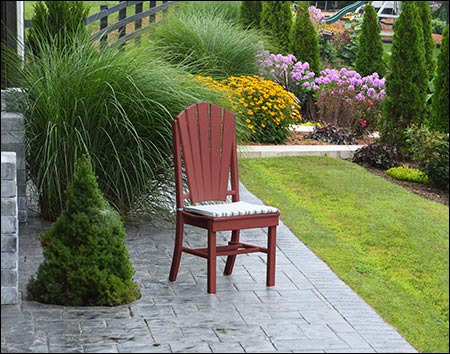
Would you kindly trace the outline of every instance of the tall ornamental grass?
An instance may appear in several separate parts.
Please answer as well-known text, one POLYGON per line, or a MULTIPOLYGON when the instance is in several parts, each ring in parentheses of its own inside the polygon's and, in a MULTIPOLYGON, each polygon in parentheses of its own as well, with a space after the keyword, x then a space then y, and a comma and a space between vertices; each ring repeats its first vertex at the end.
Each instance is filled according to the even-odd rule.
POLYGON ((44 219, 53 220, 61 213, 64 205, 63 192, 72 178, 75 160, 83 154, 88 156, 98 177, 99 186, 105 197, 123 216, 127 215, 144 195, 149 192, 149 188, 167 180, 166 174, 170 171, 171 151, 171 120, 185 107, 202 99, 222 104, 214 91, 203 87, 190 79, 184 71, 174 68, 157 58, 148 56, 137 48, 131 51, 99 50, 94 47, 86 36, 77 38, 73 46, 62 49, 41 42, 40 54, 25 65, 21 75, 21 84, 26 96, 26 105, 24 109, 28 171, 38 190, 41 215, 44 219))
MULTIPOLYGON (((255 29, 243 29, 239 24, 225 16, 221 16, 209 11, 194 11, 200 5, 189 3, 179 7, 159 21, 151 30, 152 44, 150 50, 160 53, 171 63, 188 65, 192 74, 210 76, 216 79, 223 79, 231 76, 250 75, 257 74, 256 57, 258 46, 263 36, 255 29)), ((208 5, 202 5, 204 9, 208 5)))

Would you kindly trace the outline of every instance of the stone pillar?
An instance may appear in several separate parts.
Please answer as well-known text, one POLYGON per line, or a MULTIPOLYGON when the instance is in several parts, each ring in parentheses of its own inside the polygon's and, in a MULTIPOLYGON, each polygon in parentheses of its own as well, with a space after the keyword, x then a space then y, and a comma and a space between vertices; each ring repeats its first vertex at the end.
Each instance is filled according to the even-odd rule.
POLYGON ((26 222, 28 216, 27 209, 27 204, 26 187, 27 183, 25 157, 24 141, 25 137, 24 120, 22 113, 16 113, 18 108, 17 98, 20 94, 20 90, 16 89, 10 89, 6 90, 2 90, 1 132, 1 151, 11 151, 16 153, 16 162, 17 172, 16 176, 17 180, 18 198, 18 214, 19 222, 26 222))
POLYGON ((1 153, 1 304, 16 304, 18 301, 18 235, 19 228, 18 221, 18 200, 17 189, 16 166, 16 152, 1 152, 1 153))

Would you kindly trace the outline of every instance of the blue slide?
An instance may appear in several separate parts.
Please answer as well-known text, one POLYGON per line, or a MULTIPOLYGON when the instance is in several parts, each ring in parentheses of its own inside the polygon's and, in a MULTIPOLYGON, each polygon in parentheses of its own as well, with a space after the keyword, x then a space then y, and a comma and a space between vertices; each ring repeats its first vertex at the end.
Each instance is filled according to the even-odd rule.
POLYGON ((336 13, 331 16, 326 18, 325 21, 326 24, 331 24, 341 19, 346 13, 351 12, 368 2, 369 1, 358 1, 354 3, 349 5, 348 5, 340 10, 336 13))

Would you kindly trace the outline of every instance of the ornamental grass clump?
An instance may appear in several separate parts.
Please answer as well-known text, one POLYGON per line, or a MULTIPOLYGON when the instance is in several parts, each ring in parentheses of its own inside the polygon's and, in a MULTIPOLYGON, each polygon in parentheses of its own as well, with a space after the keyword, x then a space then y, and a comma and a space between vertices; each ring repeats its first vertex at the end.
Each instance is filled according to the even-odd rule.
POLYGON ((84 153, 89 156, 96 172, 100 189, 110 204, 125 218, 135 207, 137 203, 144 202, 149 209, 153 207, 152 203, 147 203, 146 197, 155 190, 152 186, 165 186, 172 170, 171 121, 181 110, 193 103, 204 100, 219 103, 220 98, 217 92, 207 88, 190 79, 182 68, 175 68, 159 58, 138 47, 125 51, 93 48, 90 38, 85 36, 74 39, 73 47, 58 48, 44 42, 40 43, 39 57, 31 57, 20 71, 19 82, 25 93, 25 106, 23 110, 25 124, 27 164, 29 174, 39 193, 40 216, 44 219, 54 221, 63 210, 65 199, 63 193, 72 178, 76 159, 84 153))
POLYGON ((300 106, 297 101, 294 94, 287 91, 279 84, 270 80, 255 76, 243 76, 237 77, 235 76, 223 81, 223 84, 231 90, 232 94, 232 110, 244 121, 248 130, 250 141, 259 143, 280 144, 284 144, 290 132, 289 126, 301 122, 300 106))
POLYGON ((44 260, 40 266, 36 275, 31 278, 27 286, 27 295, 28 300, 67 306, 113 306, 132 302, 140 297, 140 291, 138 285, 132 279, 135 272, 130 260, 124 241, 126 237, 126 232, 120 217, 102 196, 90 163, 85 155, 77 161, 73 181, 66 190, 67 201, 64 211, 57 220, 49 229, 41 233, 40 240, 43 248, 44 260))
POLYGON ((264 37, 256 30, 249 28, 245 29, 238 23, 222 16, 215 12, 211 13, 207 11, 194 11, 198 5, 187 3, 167 15, 152 28, 149 50, 158 53, 171 63, 177 65, 183 64, 187 66, 191 74, 211 76, 217 79, 223 79, 233 75, 252 75, 257 73, 256 56, 258 44, 264 37))

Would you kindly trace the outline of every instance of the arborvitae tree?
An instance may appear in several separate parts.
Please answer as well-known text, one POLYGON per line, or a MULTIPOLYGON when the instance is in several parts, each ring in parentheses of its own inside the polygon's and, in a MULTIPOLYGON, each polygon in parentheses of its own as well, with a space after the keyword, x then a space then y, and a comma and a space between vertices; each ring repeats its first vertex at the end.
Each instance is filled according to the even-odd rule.
POLYGON ((32 19, 32 26, 27 35, 27 44, 31 50, 35 55, 39 55, 40 50, 43 46, 50 45, 57 45, 62 48, 71 43, 72 39, 76 33, 83 31, 87 33, 85 25, 89 9, 85 6, 83 1, 38 1, 34 7, 34 13, 32 19))
POLYGON ((319 42, 318 35, 311 20, 309 12, 309 2, 302 2, 298 2, 298 5, 296 17, 290 33, 290 52, 296 57, 298 61, 310 63, 310 70, 318 74, 320 70, 320 61, 319 42))
POLYGON ((291 28, 292 22, 291 1, 264 1, 262 5, 261 20, 260 24, 262 29, 275 41, 275 45, 278 46, 282 54, 287 54, 289 49, 289 35, 291 28))
POLYGON ((355 67, 356 71, 363 76, 368 76, 375 72, 376 72, 381 76, 385 76, 385 64, 383 60, 383 56, 384 52, 383 48, 382 39, 380 35, 380 28, 378 23, 378 19, 376 11, 373 5, 369 1, 364 8, 364 14, 361 32, 359 38, 359 45, 356 56, 355 67))
POLYGON ((36 277, 31 278, 27 287, 28 299, 45 303, 69 306, 110 306, 128 303, 139 298, 140 292, 137 285, 132 279, 134 272, 124 241, 126 237, 125 229, 119 216, 103 197, 98 187, 96 177, 87 158, 83 157, 76 162, 73 181, 66 189, 66 203, 64 211, 53 225, 39 236, 43 248, 44 262, 40 265, 36 277))
POLYGON ((433 78, 435 74, 435 63, 433 55, 436 46, 432 36, 432 19, 430 5, 429 1, 415 1, 421 21, 421 27, 423 32, 425 55, 425 60, 428 73, 429 81, 433 78))
POLYGON ((240 8, 239 19, 241 23, 244 27, 251 27, 258 28, 260 27, 262 7, 262 1, 242 1, 240 8))
POLYGON ((381 140, 388 143, 396 143, 400 146, 404 145, 404 130, 413 123, 419 124, 424 121, 427 115, 426 101, 427 97, 428 75, 426 68, 422 29, 420 27, 421 23, 416 5, 412 2, 402 2, 402 11, 395 24, 390 62, 390 71, 386 78, 386 97, 383 106, 383 113, 380 126, 381 140))
POLYGON ((433 129, 445 133, 449 133, 449 28, 448 24, 443 33, 441 45, 437 63, 437 68, 435 80, 435 90, 432 98, 432 102, 430 126, 433 129))

